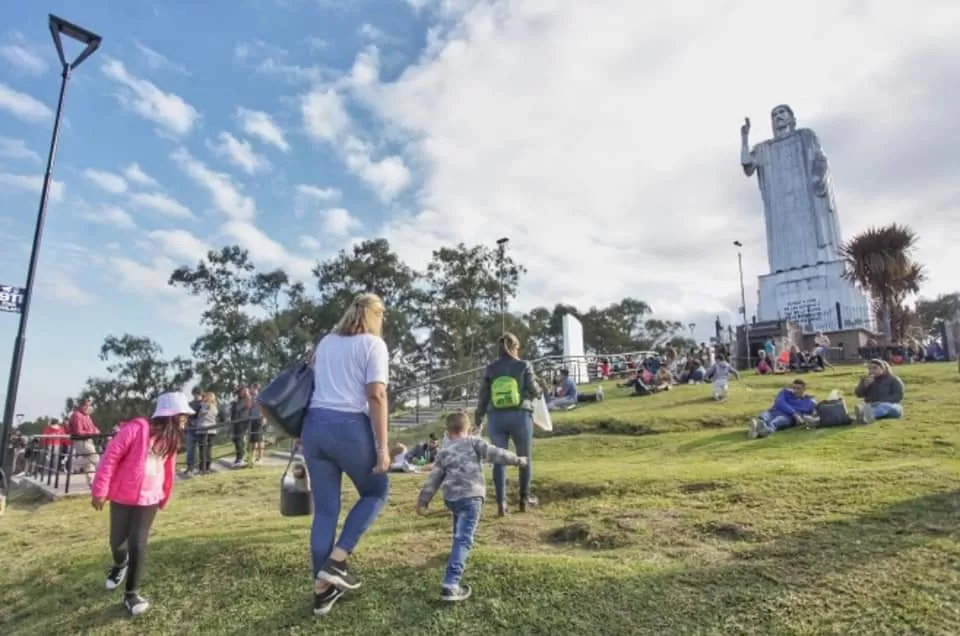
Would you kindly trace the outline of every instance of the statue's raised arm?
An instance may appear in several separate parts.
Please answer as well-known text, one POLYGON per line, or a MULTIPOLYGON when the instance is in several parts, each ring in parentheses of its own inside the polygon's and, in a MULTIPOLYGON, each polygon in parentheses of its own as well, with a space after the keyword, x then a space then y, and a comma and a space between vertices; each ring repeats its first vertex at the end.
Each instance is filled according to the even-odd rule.
POLYGON ((744 173, 747 177, 751 177, 754 173, 757 166, 750 148, 749 141, 749 134, 751 126, 749 117, 745 117, 744 123, 741 127, 741 163, 744 173))

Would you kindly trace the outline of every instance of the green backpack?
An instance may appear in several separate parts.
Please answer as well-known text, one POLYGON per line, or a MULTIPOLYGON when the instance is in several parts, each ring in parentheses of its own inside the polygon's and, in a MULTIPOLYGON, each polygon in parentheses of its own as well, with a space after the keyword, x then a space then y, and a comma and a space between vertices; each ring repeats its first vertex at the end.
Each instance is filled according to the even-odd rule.
POLYGON ((522 402, 519 385, 516 379, 510 376, 499 376, 491 381, 491 402, 494 408, 499 409, 507 409, 519 407, 522 402))

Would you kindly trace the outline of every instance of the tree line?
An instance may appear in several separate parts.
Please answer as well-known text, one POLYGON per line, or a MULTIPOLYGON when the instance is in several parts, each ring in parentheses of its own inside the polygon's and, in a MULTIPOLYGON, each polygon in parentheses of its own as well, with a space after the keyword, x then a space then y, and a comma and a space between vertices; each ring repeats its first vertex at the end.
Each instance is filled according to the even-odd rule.
MULTIPOLYGON (((168 283, 204 301, 199 334, 187 355, 167 357, 159 344, 148 335, 106 335, 98 356, 107 363, 106 374, 89 378, 77 396, 66 399, 65 414, 81 399, 91 398, 95 406, 94 419, 108 424, 146 412, 159 393, 196 381, 202 388, 227 398, 240 386, 264 382, 305 355, 319 338, 331 329, 356 294, 369 291, 379 294, 387 305, 383 334, 391 353, 391 385, 401 387, 479 367, 494 355, 494 343, 501 330, 500 304, 501 286, 509 307, 526 272, 522 264, 488 246, 460 244, 435 250, 425 270, 418 271, 403 262, 385 239, 371 239, 315 265, 310 288, 281 269, 258 271, 247 252, 236 245, 213 250, 194 265, 173 270, 168 283)), ((939 335, 939 324, 960 314, 960 292, 919 300, 913 308, 905 304, 906 297, 917 292, 925 277, 924 268, 911 257, 917 238, 910 228, 897 224, 867 230, 843 245, 846 277, 871 294, 879 325, 891 341, 939 335)), ((657 317, 648 303, 629 297, 605 307, 580 308, 564 304, 505 314, 505 328, 519 336, 528 360, 562 353, 562 317, 569 313, 581 319, 587 353, 613 353, 661 349, 669 344, 681 349, 695 346, 681 322, 657 317)), ((43 426, 45 417, 20 428, 43 426)))
MULTIPOLYGON (((527 269, 514 258, 488 246, 460 244, 435 250, 426 268, 420 272, 403 262, 385 239, 371 239, 314 266, 312 286, 296 281, 281 269, 258 271, 247 252, 236 245, 213 250, 194 265, 173 270, 168 283, 204 301, 199 334, 187 355, 169 357, 150 335, 107 335, 98 355, 106 364, 106 374, 89 378, 78 395, 67 400, 66 412, 85 397, 94 401, 94 419, 107 425, 147 411, 158 394, 196 380, 202 388, 227 398, 240 386, 268 382, 276 373, 302 359, 319 338, 331 329, 357 293, 375 292, 385 300, 384 338, 391 353, 391 386, 405 387, 433 378, 462 372, 485 364, 495 353, 495 342, 501 331, 500 295, 511 305, 527 269)), ((656 317, 647 302, 626 298, 606 307, 579 308, 564 304, 505 314, 504 327, 519 336, 528 359, 562 354, 562 317, 569 312, 582 321, 586 351, 612 353, 664 348, 668 343, 680 347, 694 346, 681 322, 656 317)))

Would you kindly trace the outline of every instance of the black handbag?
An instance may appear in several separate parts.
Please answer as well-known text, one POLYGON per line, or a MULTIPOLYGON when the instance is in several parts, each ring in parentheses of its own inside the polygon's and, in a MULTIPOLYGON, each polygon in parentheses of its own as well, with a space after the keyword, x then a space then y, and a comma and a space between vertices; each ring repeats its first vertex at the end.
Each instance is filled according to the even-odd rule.
POLYGON ((817 404, 817 412, 819 419, 818 427, 823 428, 850 425, 853 422, 848 413, 845 402, 841 399, 835 400, 826 400, 817 404))
POLYGON ((304 419, 312 396, 314 385, 314 373, 311 365, 301 363, 282 372, 259 393, 257 399, 262 415, 292 438, 301 438, 304 419))

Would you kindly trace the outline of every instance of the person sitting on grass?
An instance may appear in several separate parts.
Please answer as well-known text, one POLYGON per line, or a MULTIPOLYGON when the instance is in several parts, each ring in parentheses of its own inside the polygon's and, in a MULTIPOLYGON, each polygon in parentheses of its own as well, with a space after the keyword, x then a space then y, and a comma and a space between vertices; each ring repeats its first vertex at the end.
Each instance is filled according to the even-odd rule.
POLYGON ((728 385, 729 377, 733 375, 739 382, 740 378, 739 373, 729 362, 724 355, 719 354, 714 363, 707 372, 705 378, 713 381, 713 396, 715 400, 720 401, 726 399, 728 392, 728 385))
POLYGON ((899 377, 893 374, 888 363, 880 359, 871 359, 868 364, 868 374, 861 379, 854 392, 856 396, 862 399, 863 403, 855 407, 855 420, 860 424, 868 424, 878 419, 896 419, 903 416, 902 402, 904 395, 904 384, 899 377))
POLYGON ((761 375, 765 375, 774 373, 774 368, 775 362, 771 360, 765 349, 760 349, 757 353, 758 355, 755 367, 757 374, 761 375))
POLYGON ((578 392, 576 384, 570 376, 569 369, 562 369, 557 394, 557 396, 549 399, 547 407, 551 410, 569 410, 576 407, 578 400, 578 392))
POLYGON ((416 511, 418 515, 425 515, 431 499, 442 486, 445 505, 451 511, 453 519, 453 535, 452 546, 441 588, 440 600, 447 602, 465 601, 471 594, 471 587, 461 583, 469 550, 473 545, 486 493, 486 481, 482 466, 484 460, 494 464, 526 466, 528 459, 489 444, 480 437, 470 436, 470 419, 464 411, 448 415, 445 421, 448 441, 438 454, 436 462, 418 496, 416 511))
POLYGON ((802 379, 798 378, 793 380, 791 384, 780 391, 777 395, 771 408, 763 412, 757 417, 752 419, 748 434, 749 439, 766 437, 778 431, 798 425, 815 425, 816 400, 811 396, 806 395, 806 384, 802 379))
POLYGON ((705 372, 701 360, 695 355, 690 355, 687 359, 679 378, 679 384, 698 384, 703 381, 705 372))

